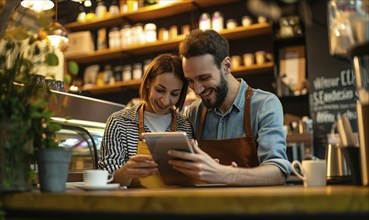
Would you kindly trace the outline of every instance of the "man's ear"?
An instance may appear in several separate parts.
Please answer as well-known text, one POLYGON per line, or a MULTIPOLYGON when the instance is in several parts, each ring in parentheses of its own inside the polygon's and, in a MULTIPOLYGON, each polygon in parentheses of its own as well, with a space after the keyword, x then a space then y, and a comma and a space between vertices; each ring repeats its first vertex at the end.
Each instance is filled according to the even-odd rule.
POLYGON ((223 63, 222 67, 224 72, 227 73, 231 73, 232 69, 231 60, 231 58, 227 56, 223 61, 223 63))

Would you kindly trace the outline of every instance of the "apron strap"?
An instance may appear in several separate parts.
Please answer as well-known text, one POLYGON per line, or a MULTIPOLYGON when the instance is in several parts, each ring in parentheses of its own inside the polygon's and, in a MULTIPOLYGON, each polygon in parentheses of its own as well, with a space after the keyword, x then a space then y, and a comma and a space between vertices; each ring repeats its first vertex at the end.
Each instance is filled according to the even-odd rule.
POLYGON ((139 140, 143 140, 143 135, 141 134, 145 131, 144 126, 144 107, 145 103, 142 103, 142 104, 139 110, 139 140))
POLYGON ((245 110, 244 108, 244 123, 246 127, 246 136, 252 136, 251 125, 250 113, 251 103, 251 99, 253 95, 253 91, 251 87, 252 86, 248 86, 248 89, 246 91, 245 110))
POLYGON ((206 109, 205 105, 203 105, 202 109, 200 122, 199 127, 196 134, 197 141, 198 141, 201 139, 202 129, 203 131, 203 127, 205 120, 207 111, 207 107, 206 109))

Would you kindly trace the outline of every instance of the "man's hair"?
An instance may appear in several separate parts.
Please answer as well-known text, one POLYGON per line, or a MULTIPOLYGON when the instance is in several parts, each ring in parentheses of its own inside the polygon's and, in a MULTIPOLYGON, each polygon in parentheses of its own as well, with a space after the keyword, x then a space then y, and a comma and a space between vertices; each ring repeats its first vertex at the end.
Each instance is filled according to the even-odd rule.
POLYGON ((219 69, 222 62, 229 54, 229 45, 227 40, 217 32, 213 30, 209 30, 203 31, 199 29, 191 31, 189 35, 180 43, 179 48, 179 53, 181 57, 189 58, 202 55, 210 54, 214 56, 215 63, 219 69))

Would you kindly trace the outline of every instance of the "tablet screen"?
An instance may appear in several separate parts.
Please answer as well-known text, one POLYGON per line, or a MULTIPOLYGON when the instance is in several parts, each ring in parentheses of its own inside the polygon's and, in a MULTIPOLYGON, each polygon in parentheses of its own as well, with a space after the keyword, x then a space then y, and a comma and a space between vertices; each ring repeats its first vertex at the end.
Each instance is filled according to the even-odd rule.
POLYGON ((177 150, 189 152, 193 152, 192 146, 185 132, 175 131, 177 132, 157 132, 143 133, 144 140, 147 144, 149 148, 154 160, 158 163, 158 167, 159 171, 164 183, 168 185, 194 185, 195 181, 193 179, 174 169, 172 167, 168 162, 169 159, 174 159, 167 154, 168 150, 177 150))

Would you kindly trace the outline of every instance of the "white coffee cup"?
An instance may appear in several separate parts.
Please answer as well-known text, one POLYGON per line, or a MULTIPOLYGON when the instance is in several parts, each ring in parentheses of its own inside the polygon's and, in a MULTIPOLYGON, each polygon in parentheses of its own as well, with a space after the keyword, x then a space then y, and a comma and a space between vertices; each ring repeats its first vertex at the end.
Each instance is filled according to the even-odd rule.
POLYGON ((90 186, 105 186, 105 185, 113 180, 113 175, 111 175, 105 170, 86 170, 83 172, 83 176, 84 184, 90 186))
POLYGON ((292 163, 292 170, 295 175, 301 179, 302 179, 305 187, 312 187, 325 186, 326 184, 326 160, 303 160, 301 164, 300 161, 296 160, 295 159, 292 163), (298 166, 301 172, 301 173, 297 170, 296 169, 296 165, 298 166))

